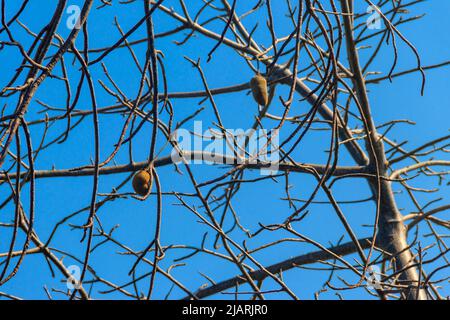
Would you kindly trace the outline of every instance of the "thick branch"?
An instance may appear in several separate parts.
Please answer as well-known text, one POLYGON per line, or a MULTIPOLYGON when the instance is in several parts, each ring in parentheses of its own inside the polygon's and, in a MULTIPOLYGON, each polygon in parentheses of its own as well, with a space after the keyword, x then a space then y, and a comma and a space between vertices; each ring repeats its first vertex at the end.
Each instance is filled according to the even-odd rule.
MULTIPOLYGON (((248 160, 244 162, 236 160, 237 158, 220 154, 214 154, 207 152, 198 151, 188 152, 183 152, 185 159, 200 160, 211 162, 215 164, 234 165, 243 165, 244 168, 251 169, 274 169, 275 167, 270 168, 270 163, 263 162, 249 163, 248 160)), ((35 170, 35 178, 70 177, 90 176, 94 174, 94 167, 81 169, 41 170, 35 170)), ((288 162, 279 163, 278 171, 285 171, 307 173, 311 173, 311 168, 321 174, 325 173, 327 168, 323 165, 313 164, 296 164, 288 162)), ((148 161, 145 161, 137 163, 99 168, 99 174, 104 175, 131 172, 135 172, 148 166, 148 161)), ((367 166, 338 166, 333 173, 334 176, 359 175, 365 176, 370 173, 367 166)), ((155 160, 154 166, 157 167, 174 164, 172 156, 167 156, 155 160)), ((6 175, 12 180, 17 178, 15 173, 8 174, 4 173, 0 173, 0 181, 7 181, 6 175)), ((27 172, 22 172, 21 178, 27 177, 27 172)))
MULTIPOLYGON (((357 248, 353 242, 349 242, 338 246, 329 248, 327 251, 320 250, 294 257, 272 265, 266 267, 265 269, 271 273, 274 274, 289 270, 298 266, 316 263, 323 261, 329 260, 334 258, 334 255, 345 256, 356 252, 357 248)), ((203 289, 198 290, 195 294, 196 297, 200 299, 207 297, 247 282, 242 276, 235 276, 235 277, 225 280, 203 289)), ((259 281, 264 279, 268 276, 266 271, 261 270, 257 270, 249 273, 252 279, 259 281)), ((364 249, 370 248, 371 244, 370 238, 365 238, 360 240, 359 239, 360 246, 364 249)), ((190 297, 186 297, 183 299, 190 299, 190 297)))

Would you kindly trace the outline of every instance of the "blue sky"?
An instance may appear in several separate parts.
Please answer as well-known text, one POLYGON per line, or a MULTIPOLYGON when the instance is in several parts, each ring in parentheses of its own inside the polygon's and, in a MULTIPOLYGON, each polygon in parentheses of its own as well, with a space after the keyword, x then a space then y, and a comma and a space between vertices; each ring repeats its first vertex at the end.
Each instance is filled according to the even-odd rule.
MULTIPOLYGON (((415 73, 370 86, 369 96, 375 122, 380 124, 397 119, 407 119, 417 122, 415 126, 400 124, 389 133, 398 142, 408 140, 407 147, 411 148, 448 133, 450 110, 449 67, 427 71, 426 95, 420 96, 420 75, 415 73)), ((184 39, 181 33, 171 37, 156 40, 156 47, 164 52, 169 92, 183 92, 203 89, 198 73, 183 57, 200 58, 210 89, 247 82, 254 73, 234 51, 222 45, 215 53, 211 62, 207 63, 207 54, 215 42, 198 35, 181 48, 172 42, 184 39)), ((92 177, 39 179, 36 186, 36 230, 42 240, 46 240, 57 222, 67 215, 89 205, 92 186, 92 177)), ((449 1, 428 1, 412 7, 411 15, 426 13, 424 19, 399 27, 400 31, 414 44, 420 53, 423 65, 431 65, 450 59, 449 1)), ((119 225, 113 236, 136 251, 143 249, 154 236, 156 197, 150 197, 146 202, 140 202, 131 198, 115 200, 102 207, 98 213, 105 231, 119 225)), ((253 232, 258 229, 258 223, 268 224, 280 222, 289 215, 288 204, 279 198, 285 197, 282 178, 277 181, 264 180, 255 184, 244 184, 233 204, 242 224, 253 232)), ((66 143, 54 145, 40 154, 36 162, 36 169, 69 168, 87 164, 93 156, 92 121, 88 116, 70 135, 66 143)), ((162 245, 179 244, 198 246, 208 228, 198 223, 198 219, 181 206, 174 196, 163 196, 162 245)), ((93 9, 89 19, 90 48, 99 48, 113 44, 120 36, 113 24, 115 15, 124 31, 129 30, 142 16, 142 3, 138 2, 126 6, 118 4, 101 10, 93 9)), ((3 285, 0 290, 26 298, 46 298, 43 286, 66 290, 60 273, 53 277, 42 255, 28 255, 16 278, 3 285)), ((199 272, 205 273, 217 282, 239 274, 237 267, 210 256, 199 254, 171 272, 184 285, 194 291, 207 281, 199 272)), ((298 230, 325 245, 335 244, 345 232, 330 205, 311 205, 309 214, 298 230)), ((253 122, 257 106, 246 92, 214 96, 226 128, 249 128, 253 122)), ((127 274, 134 261, 132 257, 114 254, 121 248, 108 244, 99 248, 91 257, 91 263, 102 278, 121 284, 129 280, 127 274)), ((120 49, 103 60, 111 76, 129 97, 136 97, 140 76, 127 49, 120 49)), ((62 81, 51 80, 44 83, 39 89, 26 116, 27 121, 44 118, 38 100, 64 109, 66 95, 62 81)), ((295 290, 301 299, 311 299, 329 274, 311 270, 296 270, 284 273, 284 278, 295 290)), ((320 163, 327 159, 322 143, 330 136, 327 132, 315 131, 306 137, 295 157, 298 161, 320 163)), ((125 118, 117 115, 100 115, 101 160, 108 156, 117 140, 125 118)), ((372 229, 362 226, 373 222, 374 206, 370 203, 342 205, 348 219, 360 237, 369 236, 372 229)), ((57 2, 32 0, 20 20, 36 33, 50 18, 57 2)), ((57 232, 50 246, 69 252, 82 258, 86 243, 80 243, 82 233, 65 224, 57 232)), ((314 250, 310 244, 290 243, 275 247, 255 256, 261 264, 266 265, 314 250)), ((194 192, 185 171, 179 175, 172 166, 157 168, 164 191, 194 192)), ((370 194, 365 181, 355 179, 335 185, 334 194, 341 201, 367 198, 370 194)), ((20 62, 16 48, 6 47, 0 54, 0 87, 5 86, 20 62)), ((144 161, 148 154, 151 126, 147 123, 134 140, 134 161, 144 161)), ((299 199, 307 199, 315 181, 308 175, 295 175, 290 182, 296 186, 290 191, 299 199)), ((197 109, 201 99, 172 100, 177 122, 197 109)), ((264 27, 266 17, 263 11, 245 21, 251 27, 260 22, 254 39, 270 46, 270 35, 264 27)), ((386 74, 393 61, 392 47, 384 47, 370 69, 386 74)), ((192 169, 198 181, 206 181, 227 171, 218 166, 194 165, 192 169)), ((405 45, 399 43, 399 59, 396 72, 416 67, 415 55, 405 45)), ((273 1, 277 35, 284 35, 289 27, 281 2, 273 1)), ((99 193, 107 193, 125 179, 127 174, 100 177, 99 193)), ((156 33, 172 29, 175 21, 158 12, 154 17, 156 33)), ((248 240, 252 248, 288 235, 277 232, 248 240)), ((204 102, 204 111, 196 118, 203 121, 204 128, 210 127, 215 116, 209 102, 204 102)), ((164 298, 171 286, 170 282, 158 275, 154 298, 164 298)), ((108 106, 117 103, 95 82, 98 106, 108 106)), ((16 23, 11 28, 15 37, 27 47, 33 39, 16 23)), ((79 77, 78 66, 71 66, 72 57, 66 56, 68 71, 74 87, 79 77)), ((89 94, 85 85, 77 109, 87 110, 91 108, 89 94)), ((47 142, 63 132, 66 124, 61 121, 50 128, 47 142)), ((188 252, 173 250, 160 264, 166 268, 177 258, 188 252)), ((0 252, 6 252, 11 233, 3 229, 0 233, 0 252)), ((94 79, 108 82, 99 63, 90 69, 94 79)), ((10 222, 14 211, 10 204, 0 211, 1 222, 10 222)), ((398 204, 406 213, 414 209, 403 194, 398 194, 398 204)), ((43 126, 31 127, 34 146, 39 144, 43 132, 43 126)), ((146 44, 140 44, 133 47, 142 65, 145 57, 146 44)), ((296 95, 296 115, 305 112, 310 108, 296 95)), ((67 223, 77 225, 84 224, 89 213, 85 211, 67 223)), ((127 146, 114 159, 120 165, 128 162, 127 146)), ((19 2, 7 1, 7 18, 16 12, 19 2)), ((343 293, 348 298, 367 298, 360 289, 343 293)), ((98 291, 108 287, 96 284, 92 293, 94 298, 105 298, 98 291)), ((70 32, 63 20, 58 32, 64 39, 70 32)), ((135 40, 145 37, 145 28, 141 27, 130 39, 135 40)), ((340 165, 352 164, 350 158, 343 152, 340 165)), ((0 101, 13 109, 16 97, 0 101)), ((289 89, 279 87, 276 94, 286 98, 289 89)), ((65 265, 80 265, 69 257, 63 257, 65 265)), ((174 287, 171 298, 183 297, 183 293, 174 287)), ((448 186, 437 196, 449 200, 448 186)), ((139 275, 151 271, 146 264, 138 268, 139 275)), ((188 2, 192 13, 202 1, 188 2)), ((9 190, 1 184, 0 193, 2 201, 9 190)), ((273 105, 272 113, 280 115, 281 105, 273 105)), ((286 138, 293 126, 288 126, 280 135, 286 138)), ((367 59, 367 49, 360 49, 361 60, 367 59)), ((430 184, 437 180, 419 180, 416 184, 430 184)), ((426 202, 431 196, 418 194, 419 200, 426 202)), ((214 236, 210 231, 207 243, 212 246, 214 236)), ((285 294, 272 294, 271 298, 287 298, 285 294)), ((242 13, 250 4, 243 6, 239 3, 238 12, 242 13)), ((259 177, 259 172, 249 172, 246 177, 259 177)), ((132 192, 131 185, 127 184, 121 192, 132 192)), ((337 298, 333 293, 325 293, 322 298, 337 298)), ((148 284, 146 280, 139 286, 144 293, 148 284)), ((23 189, 24 204, 27 199, 28 186, 23 189)), ((160 156, 169 155, 170 149, 165 147, 160 156)), ((179 1, 166 1, 177 9, 179 1)), ((191 205, 199 205, 198 201, 186 198, 191 205)), ((163 147, 164 141, 159 139, 157 151, 163 147)), ((65 298, 61 294, 53 293, 53 298, 65 298)), ((117 293, 107 298, 124 298, 117 293)), ((236 234, 236 240, 242 243, 242 235, 236 234)), ((212 24, 214 30, 221 30, 220 25, 212 24)), ((215 295, 218 299, 231 297, 226 295, 215 295)), ((325 200, 324 195, 319 193, 317 200, 325 200)), ((67 3, 80 5, 82 1, 71 1, 67 3)), ((190 122, 185 125, 188 130, 193 128, 190 122)), ((268 280, 265 288, 274 287, 268 280)), ((341 274, 349 279, 355 280, 348 274, 341 274)), ((81 48, 81 36, 76 43, 81 48)), ((162 114, 163 120, 168 120, 167 114, 162 114)), ((49 116, 59 114, 51 110, 49 116)), ((447 161, 449 154, 441 154, 447 161)), ((55 69, 60 76, 60 66, 55 69)))

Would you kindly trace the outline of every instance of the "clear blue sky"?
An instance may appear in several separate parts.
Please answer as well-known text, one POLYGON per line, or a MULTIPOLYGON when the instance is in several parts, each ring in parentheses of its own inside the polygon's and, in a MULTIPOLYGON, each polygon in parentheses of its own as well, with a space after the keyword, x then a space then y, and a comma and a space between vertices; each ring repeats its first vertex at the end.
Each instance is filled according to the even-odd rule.
MULTIPOLYGON (((448 133, 450 112, 449 68, 428 71, 425 95, 420 97, 420 75, 415 73, 370 87, 370 100, 376 124, 398 119, 408 119, 416 122, 416 126, 398 125, 389 135, 397 141, 408 140, 409 149, 448 133)), ((206 64, 207 53, 216 43, 199 35, 180 48, 172 40, 183 40, 183 33, 169 38, 157 39, 156 46, 163 51, 170 92, 203 90, 199 75, 183 57, 200 58, 210 88, 239 84, 249 80, 253 73, 238 55, 224 46, 217 50, 211 62, 206 64)), ((55 224, 65 216, 90 204, 92 177, 39 179, 36 188, 36 229, 41 239, 46 240, 55 224)), ((450 39, 449 26, 450 2, 434 0, 413 6, 412 14, 427 13, 423 19, 398 28, 420 51, 423 66, 439 63, 450 58, 450 39)), ((120 225, 114 236, 136 251, 143 249, 153 237, 156 199, 152 197, 143 203, 130 198, 117 200, 102 207, 98 213, 105 231, 120 225)), ((259 222, 266 224, 281 222, 288 214, 288 205, 279 199, 285 196, 281 185, 285 180, 281 179, 277 182, 265 181, 243 187, 233 204, 245 228, 256 231, 259 222)), ((36 162, 36 169, 69 168, 88 163, 93 156, 92 121, 88 118, 74 130, 65 144, 54 145, 40 154, 36 162)), ((142 3, 138 1, 126 6, 115 3, 112 8, 93 9, 89 19, 90 48, 98 48, 110 45, 120 37, 113 24, 115 15, 123 30, 129 30, 142 16, 142 3)), ((23 298, 46 298, 43 286, 65 290, 65 285, 59 272, 53 279, 43 255, 28 255, 17 276, 0 289, 23 298)), ((174 196, 163 197, 162 244, 200 245, 206 227, 198 223, 196 218, 180 206, 174 196)), ((198 255, 171 272, 176 278, 193 291, 208 281, 198 272, 203 272, 218 282, 239 273, 236 267, 210 256, 198 255)), ((331 207, 326 205, 312 205, 308 216, 298 231, 326 245, 337 242, 344 231, 331 207)), ((250 128, 257 108, 251 97, 244 92, 214 97, 226 128, 250 128)), ((135 258, 114 254, 122 249, 106 244, 93 254, 90 262, 102 278, 121 284, 129 280, 127 274, 135 258)), ((121 49, 103 61, 122 91, 132 98, 136 95, 139 82, 138 73, 127 50, 121 49)), ((64 109, 66 96, 62 81, 46 81, 39 89, 25 118, 29 121, 43 117, 38 100, 64 109)), ((303 299, 313 299, 313 294, 328 277, 328 273, 306 270, 297 270, 284 273, 285 279, 303 299)), ((19 20, 36 32, 49 20, 57 2, 49 0, 32 0, 19 20)), ((125 119, 117 115, 100 115, 101 160, 111 153, 125 119)), ((374 205, 365 203, 357 205, 344 205, 345 213, 360 237, 369 236, 372 230, 361 225, 373 223, 374 205)), ((81 259, 86 243, 80 243, 82 233, 65 224, 57 232, 50 246, 71 252, 81 259)), ((265 265, 314 250, 310 245, 294 243, 278 246, 254 257, 265 265)), ((329 134, 318 132, 307 136, 302 145, 303 152, 295 156, 298 161, 320 163, 327 158, 322 148, 317 147, 329 134)), ((193 192, 187 174, 180 175, 170 166, 158 168, 163 191, 193 192)), ((370 194, 364 181, 354 179, 336 186, 335 196, 340 201, 367 198, 370 194)), ((6 47, 0 54, 0 87, 5 86, 20 62, 16 48, 6 47)), ((151 125, 146 125, 134 143, 134 161, 144 161, 148 154, 151 125)), ((306 199, 315 181, 306 175, 292 176, 293 192, 297 198, 306 199)), ((172 100, 177 122, 192 113, 201 99, 172 100)), ((193 170, 199 182, 218 176, 225 170, 216 166, 196 165, 193 170)), ((399 44, 400 56, 396 72, 416 67, 415 57, 403 44, 399 44)), ((392 49, 388 46, 370 68, 385 74, 393 60, 392 49)), ((254 38, 268 46, 271 39, 265 27, 265 14, 248 20, 251 27, 257 19, 260 27, 254 38)), ((99 192, 108 194, 127 174, 100 177, 99 192)), ((273 1, 278 35, 284 35, 288 21, 281 12, 281 2, 273 1)), ((160 13, 154 17, 156 33, 171 29, 175 21, 160 13)), ((164 298, 172 284, 158 275, 154 298, 164 298)), ((28 47, 33 39, 16 23, 11 29, 16 39, 28 47)), ((198 118, 206 129, 214 120, 213 110, 206 101, 205 108, 198 118)), ((115 101, 95 83, 98 106, 113 105, 115 101)), ((249 244, 252 248, 283 236, 280 232, 251 239, 249 244)), ((7 252, 11 233, 1 229, 0 234, 0 252, 7 252)), ((90 110, 91 106, 88 91, 84 90, 76 109, 90 110)), ((0 222, 11 222, 14 207, 10 205, 0 211, 0 222)), ((72 58, 67 56, 68 71, 74 87, 79 76, 78 67, 69 66, 72 58)), ((94 79, 108 82, 98 63, 91 69, 94 79)), ((50 128, 48 141, 64 131, 64 122, 50 128)), ((172 259, 184 255, 184 251, 172 251, 160 265, 168 267, 172 259)), ((33 145, 38 145, 42 135, 42 127, 32 126, 33 145)), ((11 17, 18 7, 20 1, 7 1, 6 17, 11 17)), ((414 209, 403 195, 398 195, 399 207, 408 212, 414 209)), ((89 212, 84 212, 68 222, 75 225, 84 224, 89 212)), ((142 43, 134 48, 140 62, 144 61, 146 46, 142 43)), ((120 164, 126 163, 128 154, 126 146, 115 159, 120 164)), ((347 298, 368 297, 359 290, 344 292, 347 298)), ((70 31, 65 25, 66 15, 57 32, 65 38, 70 31)), ((98 291, 108 287, 96 284, 92 293, 94 298, 104 298, 98 291)), ((142 26, 130 39, 142 39, 146 34, 142 26)), ((297 100, 294 107, 306 112, 310 107, 297 100)), ((13 99, 0 99, 2 107, 6 102, 11 109, 17 101, 13 99)), ((172 299, 184 296, 178 288, 173 288, 172 299)), ((192 11, 202 1, 187 1, 192 11)), ((141 264, 138 274, 150 271, 149 266, 141 264)), ((7 186, 0 186, 1 200, 8 191, 7 186)), ((439 196, 450 200, 447 186, 439 196)), ((69 257, 63 257, 66 265, 78 264, 69 257)), ((278 88, 277 94, 286 97, 287 88, 278 88)), ((141 283, 142 292, 147 292, 148 280, 141 283)), ((280 114, 281 106, 275 106, 271 113, 280 114)), ((70 0, 68 4, 82 5, 82 1, 70 0)), ((325 293, 322 298, 337 298, 331 293, 325 293)), ((352 164, 348 157, 343 156, 343 164, 352 164)), ((252 172, 245 177, 258 177, 259 172, 252 172)), ((283 294, 274 294, 267 297, 286 298, 283 294)), ((167 3, 178 9, 178 0, 167 3)), ((25 204, 29 188, 23 190, 25 204)), ((240 243, 244 238, 237 233, 236 240, 240 243)), ((168 155, 170 151, 167 147, 160 156, 168 155)), ((115 294, 108 298, 123 298, 123 295, 115 294)), ((130 183, 122 191, 131 192, 130 183)), ((57 293, 53 293, 53 298, 65 298, 57 293)), ((78 48, 82 47, 81 36, 77 41, 78 48)), ((430 196, 418 195, 425 202, 430 196)), ((214 236, 209 232, 209 247, 214 236)), ((233 296, 215 295, 219 299, 233 296)), ((55 70, 59 76, 61 71, 59 65, 55 70)), ((192 130, 192 122, 184 126, 192 130)), ((244 12, 244 7, 238 7, 238 12, 244 12)), ((161 140, 156 150, 164 146, 161 140)), ((317 200, 325 200, 320 193, 317 200)), ((361 50, 361 59, 367 58, 361 50)), ((280 135, 287 136, 289 129, 280 135)), ((6 40, 3 32, 0 40, 6 40)))

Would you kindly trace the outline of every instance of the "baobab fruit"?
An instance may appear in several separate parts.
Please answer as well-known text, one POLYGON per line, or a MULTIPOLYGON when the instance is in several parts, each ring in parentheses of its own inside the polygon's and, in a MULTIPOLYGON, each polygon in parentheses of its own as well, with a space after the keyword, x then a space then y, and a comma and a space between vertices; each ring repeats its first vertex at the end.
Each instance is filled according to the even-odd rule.
POLYGON ((138 195, 142 196, 146 196, 150 191, 152 187, 152 177, 150 173, 145 170, 141 170, 137 172, 133 178, 132 185, 134 190, 138 195))
POLYGON ((251 79, 250 84, 253 96, 255 100, 259 105, 263 106, 267 106, 268 102, 267 82, 265 78, 259 74, 257 74, 251 79))

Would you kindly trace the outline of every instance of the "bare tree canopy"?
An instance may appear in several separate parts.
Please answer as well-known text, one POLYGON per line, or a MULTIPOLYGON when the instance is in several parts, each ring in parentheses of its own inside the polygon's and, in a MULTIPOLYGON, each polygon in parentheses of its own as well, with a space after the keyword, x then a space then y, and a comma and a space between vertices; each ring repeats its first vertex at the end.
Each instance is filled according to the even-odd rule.
MULTIPOLYGON (((449 52, 436 52, 439 61, 426 59, 410 38, 409 25, 423 26, 424 0, 325 0, 163 0, 1 1, 0 39, 0 298, 97 299, 383 299, 441 300, 450 297, 448 239, 450 203, 448 177, 450 173, 449 99, 448 92, 437 92, 429 82, 434 72, 447 70, 449 52), (408 109, 408 96, 436 96, 445 109, 441 114, 427 104, 412 112, 437 120, 431 130, 419 130, 411 119, 397 118, 397 111, 408 109), (390 88, 407 77, 409 82, 401 82, 406 94, 388 97, 390 88)), ((442 30, 449 31, 445 21, 441 22, 442 30)))

